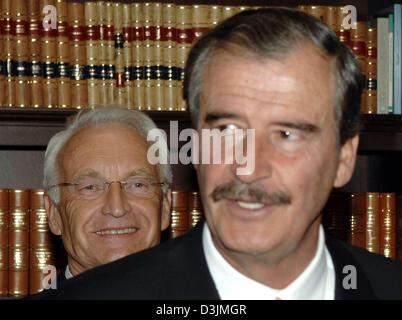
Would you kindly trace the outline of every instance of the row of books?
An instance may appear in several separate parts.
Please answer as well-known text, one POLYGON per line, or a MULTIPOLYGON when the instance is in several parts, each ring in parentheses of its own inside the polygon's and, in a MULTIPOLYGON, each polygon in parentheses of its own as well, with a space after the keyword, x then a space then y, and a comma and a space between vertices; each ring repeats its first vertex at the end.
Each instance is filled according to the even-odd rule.
POLYGON ((0 98, 0 105, 12 107, 78 108, 93 107, 102 104, 121 104, 135 109, 158 110, 185 110, 186 107, 181 95, 184 64, 193 42, 218 22, 244 8, 240 7, 197 5, 177 5, 173 3, 134 3, 107 1, 69 2, 65 0, 2 0, 0 11, 0 92, 6 92, 0 98), (42 9, 55 7, 56 21, 52 26, 51 12, 42 9))
POLYGON ((402 4, 395 4, 391 7, 386 9, 387 14, 383 14, 375 19, 377 25, 378 39, 377 45, 378 49, 377 61, 378 59, 378 88, 377 86, 378 113, 389 114, 401 114, 402 108, 402 66, 401 62, 402 46, 402 4))
MULTIPOLYGON (((106 104, 121 104, 133 109, 156 110, 187 110, 182 97, 182 85, 185 61, 192 44, 206 32, 223 20, 243 10, 258 7, 252 6, 198 5, 180 5, 158 2, 149 3, 105 1, 72 2, 65 0, 2 0, 0 8, 0 65, 0 92, 6 93, 0 97, 0 105, 9 107, 82 108, 106 104), (52 21, 44 8, 50 5, 56 9, 56 23, 52 26, 52 21), (43 26, 42 21, 49 22, 43 26)), ((340 40, 350 45, 359 60, 366 75, 367 83, 362 102, 362 113, 382 113, 377 110, 377 76, 376 49, 377 45, 376 28, 366 28, 366 22, 362 21, 346 26, 348 11, 344 12, 341 6, 321 6, 299 5, 299 9, 317 17, 330 26, 337 34, 340 40)))
POLYGON ((332 192, 323 211, 323 226, 330 235, 336 238, 347 242, 353 245, 361 247, 371 252, 378 253, 390 258, 402 260, 402 194, 398 193, 364 192, 356 193, 332 192))
POLYGON ((44 207, 43 196, 44 191, 41 189, 0 189, 0 296, 19 297, 24 296, 42 291, 42 282, 44 278, 44 270, 47 265, 55 265, 55 242, 49 230, 46 212, 44 207))

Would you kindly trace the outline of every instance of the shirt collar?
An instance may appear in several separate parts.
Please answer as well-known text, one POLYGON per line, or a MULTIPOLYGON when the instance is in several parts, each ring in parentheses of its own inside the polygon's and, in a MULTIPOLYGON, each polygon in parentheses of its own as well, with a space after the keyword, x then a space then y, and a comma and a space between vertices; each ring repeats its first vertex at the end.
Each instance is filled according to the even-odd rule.
POLYGON ((68 264, 65 269, 65 278, 68 279, 72 278, 73 276, 70 270, 68 264))
POLYGON ((245 276, 230 265, 215 247, 207 224, 205 222, 203 232, 203 247, 209 269, 220 296, 224 300, 268 300, 272 299, 299 300, 309 299, 314 300, 319 300, 323 299, 330 300, 334 299, 335 287, 335 275, 333 263, 330 255, 325 245, 324 232, 322 225, 320 225, 319 234, 316 253, 311 261, 304 271, 289 285, 285 288, 279 290, 271 288, 245 276))

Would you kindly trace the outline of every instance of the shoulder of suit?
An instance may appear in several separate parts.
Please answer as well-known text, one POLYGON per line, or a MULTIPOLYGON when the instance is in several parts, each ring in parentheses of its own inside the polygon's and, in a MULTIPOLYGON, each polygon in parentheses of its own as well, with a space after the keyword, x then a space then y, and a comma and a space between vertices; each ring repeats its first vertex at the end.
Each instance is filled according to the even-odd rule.
POLYGON ((382 255, 370 252, 369 251, 359 247, 353 246, 345 242, 333 239, 339 247, 341 247, 352 255, 358 266, 357 272, 363 272, 380 298, 387 299, 391 299, 397 296, 402 299, 402 262, 395 259, 387 258, 382 255))

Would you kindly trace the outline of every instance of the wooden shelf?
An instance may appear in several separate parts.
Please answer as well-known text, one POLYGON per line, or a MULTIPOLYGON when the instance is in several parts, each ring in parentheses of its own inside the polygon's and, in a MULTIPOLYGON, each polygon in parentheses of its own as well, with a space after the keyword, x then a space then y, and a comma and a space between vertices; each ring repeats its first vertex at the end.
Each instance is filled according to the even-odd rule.
MULTIPOLYGON (((73 109, 45 109, 23 108, 0 108, 0 147, 41 147, 45 148, 51 136, 63 128, 67 117, 75 114, 79 110, 73 109)), ((360 152, 379 151, 402 151, 402 115, 362 115, 362 126, 359 150, 360 152)), ((191 127, 191 122, 189 112, 183 111, 145 111, 156 123, 162 129, 168 130, 170 121, 177 120, 179 124, 179 129, 191 127)))
MULTIPOLYGON (((50 138, 64 127, 67 118, 77 113, 77 109, 57 109, 23 108, 0 108, 0 147, 4 149, 8 147, 17 148, 31 147, 42 148, 46 148, 48 142, 50 138)), ((160 129, 169 129, 170 120, 178 120, 179 129, 191 127, 191 123, 189 113, 185 111, 145 111, 155 122, 160 129)))

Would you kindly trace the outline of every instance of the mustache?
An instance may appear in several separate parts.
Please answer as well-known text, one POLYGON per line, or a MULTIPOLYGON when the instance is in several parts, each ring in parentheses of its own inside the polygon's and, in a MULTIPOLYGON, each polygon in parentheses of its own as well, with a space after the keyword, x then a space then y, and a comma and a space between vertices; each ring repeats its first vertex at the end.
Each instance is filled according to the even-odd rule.
POLYGON ((291 195, 289 192, 281 191, 269 191, 257 186, 252 186, 249 184, 236 180, 217 185, 211 194, 212 197, 215 202, 219 201, 224 198, 244 198, 250 201, 258 202, 266 204, 277 205, 286 205, 291 203, 291 195))

